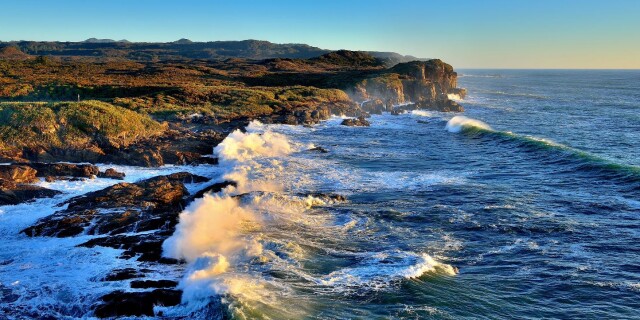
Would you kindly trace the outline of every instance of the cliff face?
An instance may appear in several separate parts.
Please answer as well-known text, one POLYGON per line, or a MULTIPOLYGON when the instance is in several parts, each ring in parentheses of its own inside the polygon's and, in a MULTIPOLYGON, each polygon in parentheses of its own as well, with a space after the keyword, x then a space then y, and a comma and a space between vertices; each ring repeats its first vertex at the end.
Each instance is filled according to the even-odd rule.
POLYGON ((375 76, 357 83, 351 93, 352 98, 357 101, 365 101, 362 106, 365 111, 376 113, 384 111, 390 111, 395 104, 395 109, 427 109, 441 111, 449 111, 460 112, 464 110, 459 104, 448 98, 448 94, 456 94, 464 98, 465 90, 457 88, 457 73, 453 71, 453 67, 437 59, 425 61, 415 61, 399 64, 375 76))

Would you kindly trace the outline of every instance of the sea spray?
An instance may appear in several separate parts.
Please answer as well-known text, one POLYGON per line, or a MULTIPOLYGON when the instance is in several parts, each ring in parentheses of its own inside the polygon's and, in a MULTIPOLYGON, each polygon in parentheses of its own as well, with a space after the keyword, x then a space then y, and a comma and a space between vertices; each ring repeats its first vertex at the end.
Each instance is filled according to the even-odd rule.
POLYGON ((463 100, 460 96, 459 94, 455 94, 449 93, 451 94, 447 94, 448 99, 456 101, 461 101, 463 100))
POLYGON ((268 250, 263 250, 263 234, 281 221, 302 221, 301 212, 314 205, 325 204, 322 200, 311 197, 290 197, 272 192, 282 190, 283 186, 276 182, 283 169, 279 158, 298 150, 285 136, 266 130, 259 122, 252 122, 245 133, 236 130, 213 150, 220 160, 220 164, 225 170, 224 179, 235 181, 238 186, 226 188, 218 194, 208 195, 195 201, 182 213, 175 232, 163 245, 163 255, 184 260, 190 263, 189 271, 179 286, 183 291, 183 302, 193 303, 210 298, 214 295, 228 295, 242 305, 261 305, 273 307, 278 306, 274 286, 260 276, 260 270, 251 272, 253 262, 267 263, 276 256, 268 250))
MULTIPOLYGON (((186 307, 193 311, 218 296, 228 305, 231 313, 241 318, 264 317, 267 313, 270 318, 305 318, 314 309, 313 302, 304 292, 300 292, 290 283, 315 284, 320 292, 344 292, 345 282, 330 278, 359 279, 353 285, 366 289, 374 286, 385 287, 392 281, 421 276, 418 272, 436 272, 451 275, 445 265, 425 258, 421 253, 401 252, 382 262, 388 273, 380 274, 381 266, 375 263, 353 268, 344 268, 319 274, 304 267, 316 259, 315 255, 332 250, 326 246, 346 245, 353 240, 351 232, 357 232, 357 220, 348 227, 334 221, 335 217, 331 212, 313 208, 333 204, 332 199, 299 194, 306 189, 298 184, 309 182, 304 167, 299 167, 299 157, 314 155, 303 151, 312 145, 297 143, 257 122, 252 122, 245 133, 238 131, 231 133, 213 152, 220 160, 224 179, 236 181, 238 186, 226 188, 217 194, 209 194, 195 201, 182 212, 175 232, 163 245, 164 256, 185 260, 189 263, 186 274, 179 286, 183 291, 182 299, 186 307), (294 312, 287 307, 292 304, 298 306, 294 312), (292 187, 298 191, 291 196, 292 187), (379 284, 379 279, 386 279, 379 284)), ((344 258, 351 255, 378 256, 378 252, 351 253, 345 252, 337 255, 344 258)))

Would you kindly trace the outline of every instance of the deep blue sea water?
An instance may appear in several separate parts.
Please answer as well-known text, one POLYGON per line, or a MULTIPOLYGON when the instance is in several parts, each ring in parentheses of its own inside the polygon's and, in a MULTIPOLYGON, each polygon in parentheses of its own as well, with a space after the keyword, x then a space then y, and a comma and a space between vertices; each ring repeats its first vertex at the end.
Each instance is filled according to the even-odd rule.
MULTIPOLYGON (((458 85, 469 90, 463 115, 421 111, 399 115, 373 115, 370 128, 341 127, 339 117, 312 127, 252 124, 246 134, 239 132, 214 151, 221 159, 220 172, 209 172, 209 176, 241 179, 239 190, 208 197, 187 207, 175 235, 167 242, 165 255, 188 259, 187 268, 160 271, 159 277, 177 276, 185 293, 183 306, 157 309, 172 317, 215 318, 223 314, 240 319, 460 319, 465 318, 512 319, 560 318, 565 319, 639 318, 640 309, 640 71, 520 70, 461 70, 458 85), (346 196, 347 201, 327 201, 315 193, 334 193, 346 196), (307 151, 311 146, 321 146, 329 152, 307 151)), ((46 213, 34 209, 53 207, 56 199, 15 207, 0 207, 2 242, 13 244, 0 250, 0 290, 14 296, 10 305, 60 316, 82 317, 90 315, 89 299, 114 289, 94 279, 115 266, 108 265, 119 253, 112 249, 96 252, 72 247, 84 240, 31 239, 17 235, 17 231, 46 213), (82 274, 63 270, 68 269, 82 269, 82 274)), ((122 167, 130 179, 162 173, 122 167)), ((56 185, 60 190, 95 189, 101 186, 56 185)), ((120 261, 118 267, 129 266, 130 262, 120 261)))

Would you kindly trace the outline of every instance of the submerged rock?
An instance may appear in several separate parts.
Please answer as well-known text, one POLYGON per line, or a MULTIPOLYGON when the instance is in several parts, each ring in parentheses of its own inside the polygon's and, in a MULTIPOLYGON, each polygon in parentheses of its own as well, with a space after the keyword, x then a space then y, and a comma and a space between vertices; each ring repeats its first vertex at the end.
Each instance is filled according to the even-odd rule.
POLYGON ((347 198, 343 195, 332 193, 308 193, 310 194, 305 194, 302 196, 310 196, 318 199, 323 201, 327 203, 338 203, 347 201, 347 198))
POLYGON ((370 123, 363 117, 357 117, 359 118, 354 118, 344 119, 341 124, 341 125, 350 126, 370 126, 370 123))
POLYGON ((310 149, 307 151, 317 151, 321 153, 326 153, 330 152, 326 149, 320 146, 316 146, 316 147, 310 149))
POLYGON ((124 269, 116 269, 114 270, 102 279, 102 281, 118 281, 131 279, 140 278, 146 276, 141 272, 133 268, 126 268, 124 269))

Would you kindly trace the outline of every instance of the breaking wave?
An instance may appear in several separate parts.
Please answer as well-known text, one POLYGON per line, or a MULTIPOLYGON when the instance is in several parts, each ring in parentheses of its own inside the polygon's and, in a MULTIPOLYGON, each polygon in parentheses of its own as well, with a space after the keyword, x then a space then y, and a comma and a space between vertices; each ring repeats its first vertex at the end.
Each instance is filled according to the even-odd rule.
MULTIPOLYGON (((346 242, 353 239, 346 235, 358 228, 357 218, 343 223, 331 211, 329 207, 344 200, 321 195, 304 195, 298 183, 307 181, 304 170, 291 164, 291 159, 313 146, 291 141, 289 137, 272 131, 269 127, 254 121, 247 128, 247 132, 235 131, 214 149, 214 154, 219 157, 224 179, 236 182, 236 186, 230 186, 216 194, 207 194, 195 201, 182 212, 175 233, 163 243, 163 256, 185 260, 188 264, 187 271, 179 286, 183 291, 183 304, 193 312, 214 304, 216 297, 221 298, 233 317, 244 318, 264 317, 277 318, 305 318, 310 311, 308 290, 324 293, 333 293, 368 290, 379 290, 403 279, 415 278, 429 272, 455 276, 456 271, 453 267, 439 262, 425 253, 399 252, 367 252, 354 254, 365 256, 360 265, 335 269, 324 274, 305 267, 321 253, 330 249, 324 241, 336 241, 342 234, 346 242), (292 304, 299 307, 294 311, 287 307, 292 304), (306 292, 295 291, 304 286, 306 292)), ((349 245, 343 242, 338 248, 349 245)), ((342 252, 341 256, 353 254, 342 252)))
POLYGON ((470 118, 463 116, 455 116, 446 123, 445 129, 452 133, 456 133, 460 132, 464 130, 468 131, 471 130, 481 130, 492 131, 491 127, 485 123, 481 121, 470 118))
POLYGON ((447 122, 445 127, 449 132, 456 133, 462 133, 469 136, 485 138, 498 143, 514 143, 520 147, 536 151, 542 151, 549 159, 550 164, 567 166, 566 172, 587 172, 606 179, 620 180, 633 183, 629 191, 635 192, 640 190, 640 167, 636 166, 617 163, 610 160, 579 149, 575 148, 543 138, 532 136, 518 134, 506 131, 493 130, 490 126, 483 122, 478 120, 461 116, 456 116, 447 122))

